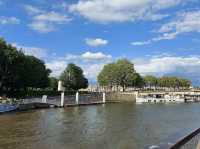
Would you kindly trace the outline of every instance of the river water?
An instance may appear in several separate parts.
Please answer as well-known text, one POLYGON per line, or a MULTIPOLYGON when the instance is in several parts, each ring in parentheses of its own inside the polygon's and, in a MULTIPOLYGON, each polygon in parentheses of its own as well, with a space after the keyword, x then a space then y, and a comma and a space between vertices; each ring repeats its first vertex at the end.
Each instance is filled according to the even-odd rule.
POLYGON ((200 125, 200 104, 196 103, 186 104, 150 104, 138 105, 131 103, 123 103, 121 104, 111 104, 95 106, 74 107, 62 109, 52 109, 38 110, 0 115, 0 149, 141 149, 145 147, 145 146, 157 144, 172 135, 189 128, 198 128, 200 125))

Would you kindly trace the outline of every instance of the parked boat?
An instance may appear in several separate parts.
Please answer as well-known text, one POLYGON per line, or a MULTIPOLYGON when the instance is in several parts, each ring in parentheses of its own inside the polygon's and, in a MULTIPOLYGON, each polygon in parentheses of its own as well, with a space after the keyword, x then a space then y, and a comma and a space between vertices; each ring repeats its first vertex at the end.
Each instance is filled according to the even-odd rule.
POLYGON ((143 93, 145 94, 140 94, 136 96, 136 103, 162 103, 177 102, 185 102, 185 100, 182 96, 178 95, 173 95, 162 93, 143 93))
POLYGON ((18 106, 16 105, 4 104, 0 104, 0 115, 2 113, 11 112, 17 110, 18 106))

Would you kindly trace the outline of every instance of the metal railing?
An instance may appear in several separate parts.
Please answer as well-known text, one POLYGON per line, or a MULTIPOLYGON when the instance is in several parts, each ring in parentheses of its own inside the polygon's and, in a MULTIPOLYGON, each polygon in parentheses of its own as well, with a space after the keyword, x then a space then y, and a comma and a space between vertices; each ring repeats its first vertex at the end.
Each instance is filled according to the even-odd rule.
POLYGON ((145 149, 200 149, 200 128, 199 128, 195 130, 188 129, 192 133, 185 133, 189 131, 187 130, 182 130, 182 131, 175 134, 171 136, 165 140, 161 141, 163 142, 157 145, 153 145, 145 147, 145 149))
MULTIPOLYGON (((79 94, 78 96, 79 100, 78 98, 78 104, 87 104, 94 103, 103 102, 103 93, 96 92, 96 93, 79 94)), ((77 104, 76 101, 76 95, 65 95, 64 98, 64 105, 70 105, 77 104)), ((60 106, 61 102, 61 96, 56 96, 52 97, 47 97, 46 103, 51 104, 55 105, 60 106)), ((36 103, 34 102, 42 103, 43 101, 42 102, 42 97, 40 98, 35 98, 23 99, 22 103, 26 104, 31 103, 36 103)))
POLYGON ((197 149, 198 143, 199 145, 200 137, 200 128, 197 129, 188 135, 179 140, 179 141, 170 147, 170 149, 197 149))

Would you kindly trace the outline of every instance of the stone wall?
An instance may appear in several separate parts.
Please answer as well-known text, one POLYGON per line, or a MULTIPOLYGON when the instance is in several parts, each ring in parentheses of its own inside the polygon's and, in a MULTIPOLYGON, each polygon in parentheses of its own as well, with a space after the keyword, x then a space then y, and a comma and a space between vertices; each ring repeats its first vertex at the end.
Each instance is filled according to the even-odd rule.
POLYGON ((110 93, 106 93, 106 102, 136 102, 136 98, 135 93, 121 92, 108 92, 110 93))

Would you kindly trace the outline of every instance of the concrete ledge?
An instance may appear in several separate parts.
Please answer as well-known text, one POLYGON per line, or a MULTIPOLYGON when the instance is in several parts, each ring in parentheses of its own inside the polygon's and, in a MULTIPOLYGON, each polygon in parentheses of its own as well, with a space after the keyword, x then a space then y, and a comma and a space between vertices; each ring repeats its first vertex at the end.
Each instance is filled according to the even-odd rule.
POLYGON ((29 103, 27 104, 20 104, 18 108, 18 111, 23 111, 37 109, 42 109, 51 108, 53 106, 55 108, 58 106, 46 103, 29 103))
POLYGON ((100 102, 95 102, 93 103, 87 103, 73 104, 66 104, 65 107, 72 107, 83 106, 96 105, 101 105, 106 103, 100 102))

